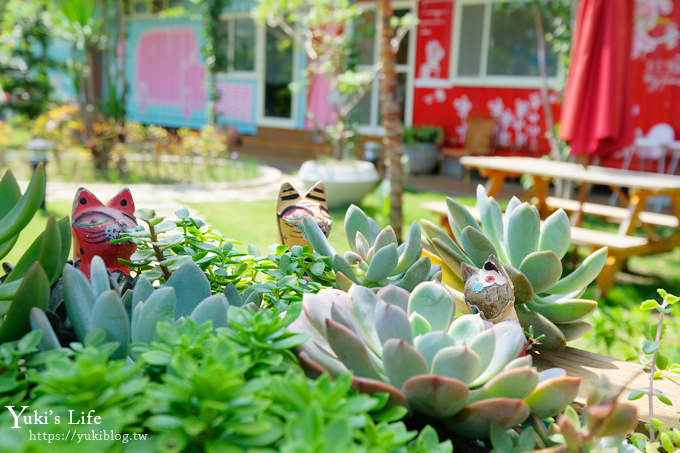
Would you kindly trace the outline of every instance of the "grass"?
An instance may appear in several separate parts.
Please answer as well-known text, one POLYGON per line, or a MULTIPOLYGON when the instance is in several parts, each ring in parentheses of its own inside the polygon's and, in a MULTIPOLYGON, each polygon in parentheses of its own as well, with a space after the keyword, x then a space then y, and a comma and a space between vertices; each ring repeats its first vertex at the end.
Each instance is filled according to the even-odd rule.
POLYGON ((47 204, 47 212, 39 210, 34 216, 30 223, 24 228, 20 234, 19 239, 8 255, 3 258, 0 261, 7 262, 12 264, 16 263, 25 251, 30 245, 43 231, 48 218, 50 214, 54 214, 58 219, 71 214, 71 203, 67 202, 55 202, 47 204))
MULTIPOLYGON (((247 202, 234 201, 221 203, 197 203, 189 204, 189 208, 201 214, 207 222, 227 237, 236 239, 244 245, 251 244, 256 246, 263 252, 269 250, 269 246, 277 241, 277 231, 275 209, 275 201, 263 201, 247 202)), ((436 193, 424 193, 406 192, 403 199, 404 211, 404 227, 405 233, 411 222, 422 218, 437 222, 437 217, 428 211, 419 207, 422 202, 442 199, 441 195, 436 193)), ((349 250, 344 230, 343 223, 345 208, 330 211, 333 223, 329 240, 332 246, 339 251, 349 250)), ((380 223, 386 226, 387 220, 384 215, 380 215, 380 201, 374 192, 367 197, 361 206, 367 214, 375 218, 380 223)))

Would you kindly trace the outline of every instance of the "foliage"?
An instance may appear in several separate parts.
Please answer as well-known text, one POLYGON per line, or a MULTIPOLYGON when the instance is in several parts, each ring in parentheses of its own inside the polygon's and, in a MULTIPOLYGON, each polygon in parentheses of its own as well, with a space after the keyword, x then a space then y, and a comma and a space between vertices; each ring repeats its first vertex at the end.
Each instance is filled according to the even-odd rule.
POLYGON ((618 451, 631 452, 625 445, 625 438, 637 427, 637 409, 629 403, 624 403, 619 401, 623 388, 617 392, 613 390, 606 378, 600 377, 593 385, 585 407, 581 416, 569 405, 558 418, 556 423, 550 426, 550 430, 546 430, 544 425, 535 423, 534 428, 539 435, 542 443, 556 453, 580 451, 618 451))
POLYGON ((477 315, 464 315, 456 319, 453 298, 442 284, 424 281, 411 294, 394 286, 384 287, 377 295, 366 287, 353 286, 348 293, 330 289, 303 298, 304 313, 292 326, 293 331, 308 333, 314 340, 300 345, 300 358, 311 370, 336 376, 350 370, 354 373, 355 385, 367 393, 388 392, 393 404, 403 405, 416 412, 439 419, 445 426, 461 436, 476 438, 487 436, 492 421, 509 428, 523 422, 532 413, 541 419, 558 413, 576 396, 581 378, 567 377, 562 369, 550 369, 539 373, 531 367, 531 356, 520 356, 524 347, 524 332, 517 322, 502 322, 493 325, 477 315))
POLYGON ((279 246, 269 257, 262 257, 256 248, 250 246, 248 254, 235 250, 233 243, 199 219, 190 217, 188 210, 183 208, 175 212, 179 220, 168 221, 149 210, 138 210, 137 217, 147 224, 148 229, 129 233, 117 242, 132 240, 137 244, 137 250, 130 261, 123 261, 149 280, 167 281, 171 273, 187 260, 193 260, 202 269, 209 281, 212 292, 221 291, 230 284, 243 293, 244 302, 264 303, 268 305, 300 301, 304 292, 316 292, 324 285, 330 285, 334 280, 329 260, 307 247, 293 246, 279 246))
POLYGON ((406 242, 399 245, 391 225, 381 230, 378 224, 358 207, 352 204, 346 213, 344 226, 350 250, 341 255, 334 250, 317 224, 309 217, 304 218, 304 233, 306 238, 317 252, 324 256, 331 257, 331 264, 336 273, 335 287, 347 290, 353 283, 371 287, 382 287, 392 284, 410 291, 420 282, 431 279, 438 268, 431 268, 430 258, 421 256, 422 251, 420 227, 415 220, 411 225, 406 242))
MULTIPOLYGON (((71 244, 70 224, 67 217, 57 221, 54 216, 50 216, 45 229, 26 250, 15 265, 5 267, 7 274, 0 278, 0 341, 17 340, 31 329, 29 315, 32 307, 47 308, 50 295, 50 287, 59 277, 63 266, 67 259, 71 244)), ((19 235, 33 217, 43 199, 45 192, 45 166, 39 165, 27 189, 22 196, 18 183, 8 170, 0 181, 0 259, 6 256, 16 244, 19 235)))
POLYGON ((2 16, 0 46, 0 89, 9 94, 9 101, 0 103, 0 110, 10 109, 16 113, 23 114, 30 118, 35 118, 47 108, 53 88, 48 69, 57 65, 47 56, 52 26, 48 13, 49 2, 44 0, 29 2, 18 0, 12 0, 5 4, 2 16))
MULTIPOLYGON (((664 316, 671 313, 671 306, 680 300, 677 296, 668 293, 662 289, 658 289, 658 293, 662 299, 662 303, 658 303, 655 299, 650 299, 643 302, 640 306, 641 310, 646 311, 656 311, 658 314, 658 321, 656 331, 652 340, 644 340, 641 349, 642 350, 641 361, 650 368, 649 373, 649 385, 646 392, 649 403, 649 419, 653 421, 654 417, 653 409, 655 396, 661 403, 668 405, 672 405, 671 400, 658 389, 654 389, 654 380, 660 377, 661 371, 657 373, 657 369, 662 370, 668 367, 668 360, 659 354, 663 331, 663 326, 664 316)), ((641 390, 636 390, 629 395, 629 399, 639 399, 646 393, 641 390)), ((654 442, 656 438, 655 427, 649 428, 650 442, 654 442)), ((673 371, 680 375, 680 366, 674 364, 673 371)))
POLYGON ((402 141, 406 144, 429 143, 439 146, 443 143, 444 132, 441 127, 433 126, 417 126, 413 127, 405 127, 402 131, 402 141))
POLYGON ((43 365, 43 361, 44 355, 38 353, 38 345, 40 341, 40 332, 30 332, 18 340, 11 342, 5 342, 0 344, 0 402, 2 406, 11 405, 24 400, 28 394, 29 382, 26 375, 36 368, 43 365))
POLYGON ((543 335, 543 344, 550 349, 562 349, 568 341, 583 335, 593 326, 582 320, 596 309, 597 305, 595 301, 580 298, 588 284, 592 282, 603 268, 607 255, 607 248, 601 248, 590 255, 570 274, 563 276, 563 268, 561 260, 570 246, 570 222, 565 212, 560 209, 541 222, 537 209, 528 203, 522 203, 514 196, 510 201, 503 215, 499 205, 492 197, 488 197, 482 185, 477 187, 477 206, 481 220, 481 227, 468 209, 452 198, 447 198, 449 220, 453 233, 454 239, 443 229, 428 221, 421 221, 428 238, 426 249, 440 258, 444 264, 445 281, 455 289, 462 290, 463 286, 461 263, 465 262, 480 268, 491 253, 499 258, 513 282, 517 315, 525 329, 532 325, 535 335, 543 335))

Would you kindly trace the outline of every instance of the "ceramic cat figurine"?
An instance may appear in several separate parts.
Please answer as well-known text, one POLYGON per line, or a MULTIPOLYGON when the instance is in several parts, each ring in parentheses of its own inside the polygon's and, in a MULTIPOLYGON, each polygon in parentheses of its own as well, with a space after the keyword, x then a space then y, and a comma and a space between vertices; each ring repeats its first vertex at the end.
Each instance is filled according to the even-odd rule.
POLYGON ((302 197, 291 184, 286 182, 282 185, 277 199, 276 212, 277 216, 278 238, 279 243, 291 246, 296 245, 310 245, 303 237, 304 224, 303 218, 311 215, 326 237, 329 235, 332 223, 332 218, 328 212, 325 191, 323 183, 319 182, 312 187, 302 197))
POLYGON ((89 279, 91 259, 95 256, 100 256, 109 271, 118 270, 128 275, 130 271, 129 267, 119 262, 118 258, 129 259, 136 248, 135 244, 131 242, 112 245, 109 241, 119 238, 121 232, 137 227, 137 222, 134 216, 135 206, 129 189, 125 188, 105 205, 93 194, 85 188, 79 188, 74 199, 72 214, 72 227, 74 239, 74 258, 80 258, 80 269, 89 279))
POLYGON ((464 290, 465 301, 474 313, 481 312, 484 319, 496 323, 501 321, 518 320, 514 308, 514 290, 512 282, 502 265, 494 255, 490 255, 480 270, 466 263, 462 263, 463 280, 465 281, 464 290))

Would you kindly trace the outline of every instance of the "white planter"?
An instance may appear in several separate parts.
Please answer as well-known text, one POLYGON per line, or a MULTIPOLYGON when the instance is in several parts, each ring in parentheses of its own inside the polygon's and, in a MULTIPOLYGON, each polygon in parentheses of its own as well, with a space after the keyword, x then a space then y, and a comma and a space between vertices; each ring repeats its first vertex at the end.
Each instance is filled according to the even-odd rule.
POLYGON ((330 209, 337 208, 350 203, 358 204, 375 186, 379 178, 378 174, 373 164, 367 161, 352 160, 348 161, 326 160, 327 161, 314 160, 303 162, 298 175, 308 188, 320 180, 324 183, 328 205, 330 209))

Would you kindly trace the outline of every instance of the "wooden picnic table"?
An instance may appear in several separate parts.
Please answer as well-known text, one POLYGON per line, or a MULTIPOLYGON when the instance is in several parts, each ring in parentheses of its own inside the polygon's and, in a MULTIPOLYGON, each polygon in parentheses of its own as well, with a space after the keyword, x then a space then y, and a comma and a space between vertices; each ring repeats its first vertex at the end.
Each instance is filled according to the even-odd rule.
MULTIPOLYGON (((466 167, 478 169, 483 177, 488 178, 487 191, 490 196, 497 196, 506 179, 527 175, 533 179, 533 187, 523 198, 533 200, 543 218, 559 208, 574 212, 572 232, 572 243, 594 247, 608 246, 609 250, 608 262, 596 282, 604 293, 613 286, 615 276, 627 258, 633 256, 667 252, 680 245, 680 177, 671 175, 633 171, 524 157, 466 156, 461 158, 461 164, 466 167), (586 187, 591 184, 609 186, 619 197, 626 207, 611 206, 586 202, 586 187), (549 196, 549 182, 554 179, 573 181, 581 186, 578 201, 549 196), (618 233, 613 233, 582 228, 580 222, 584 213, 599 216, 618 225, 618 233), (670 197, 672 215, 644 211, 647 200, 654 196, 670 197), (656 234, 655 225, 672 229, 672 234, 664 236, 656 234), (644 230, 644 236, 633 235, 639 226, 644 230)), ((445 203, 434 206, 431 202, 427 208, 440 215, 442 225, 448 225, 445 203)))

